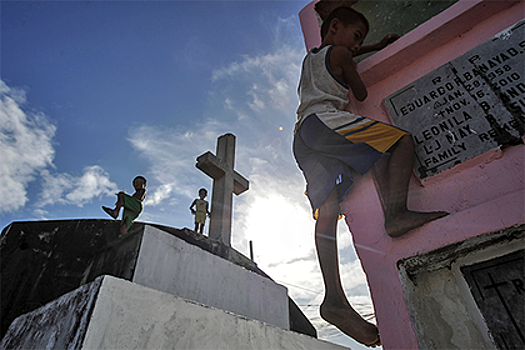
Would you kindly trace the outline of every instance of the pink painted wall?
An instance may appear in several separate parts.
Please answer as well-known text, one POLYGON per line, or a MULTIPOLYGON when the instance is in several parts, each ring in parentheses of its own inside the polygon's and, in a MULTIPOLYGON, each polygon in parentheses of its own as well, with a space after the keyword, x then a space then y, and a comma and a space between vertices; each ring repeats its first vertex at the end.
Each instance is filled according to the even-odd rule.
MULTIPOLYGON (((370 172, 359 179, 342 204, 342 211, 353 235, 356 248, 367 276, 382 340, 385 349, 418 349, 419 344, 411 322, 396 264, 400 259, 428 252, 469 238, 525 223, 525 206, 524 173, 525 145, 519 145, 500 150, 490 151, 423 181, 414 177, 411 182, 409 197, 409 208, 416 210, 446 210, 452 214, 447 217, 430 223, 399 238, 390 238, 383 228, 383 213, 379 195, 370 172)), ((355 113, 391 123, 391 119, 383 102, 385 98, 417 79, 472 49, 525 17, 525 1, 460 0, 459 2, 402 37, 393 44, 358 64, 358 70, 369 90, 369 96, 363 103, 351 102, 348 109, 355 113)), ((305 7, 299 14, 307 49, 320 45, 319 27, 313 8, 315 1, 305 7)))

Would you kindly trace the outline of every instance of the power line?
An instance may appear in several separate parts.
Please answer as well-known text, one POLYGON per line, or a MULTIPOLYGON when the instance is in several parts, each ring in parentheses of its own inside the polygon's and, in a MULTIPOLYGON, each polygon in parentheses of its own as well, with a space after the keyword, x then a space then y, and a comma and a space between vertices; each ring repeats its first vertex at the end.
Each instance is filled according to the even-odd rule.
MULTIPOLYGON (((303 290, 317 294, 317 295, 322 293, 323 292, 316 291, 299 286, 285 282, 276 280, 277 283, 279 283, 303 290)), ((365 313, 361 316, 367 321, 371 320, 375 318, 375 314, 376 313, 373 312, 369 313, 365 313)), ((319 308, 321 304, 298 304, 298 306, 308 308, 312 307, 319 308)), ((371 307, 371 303, 352 303, 353 306, 356 306, 371 307)))
POLYGON ((276 282, 293 287, 307 291, 317 294, 321 294, 323 292, 316 291, 299 286, 285 282, 276 280, 276 282))

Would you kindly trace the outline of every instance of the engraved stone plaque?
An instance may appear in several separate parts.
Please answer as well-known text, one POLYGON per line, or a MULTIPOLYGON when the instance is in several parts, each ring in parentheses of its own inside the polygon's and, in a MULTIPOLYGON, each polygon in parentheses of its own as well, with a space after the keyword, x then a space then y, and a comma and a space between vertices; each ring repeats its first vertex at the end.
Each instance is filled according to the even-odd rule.
POLYGON ((519 143, 525 131, 525 19, 513 26, 412 83, 388 97, 384 101, 396 125, 412 133, 416 155, 416 170, 420 178, 431 176, 499 146, 519 143))
POLYGON ((502 257, 468 266, 462 267, 461 270, 469 286, 474 299, 484 318, 492 337, 499 349, 525 349, 525 249, 502 257))

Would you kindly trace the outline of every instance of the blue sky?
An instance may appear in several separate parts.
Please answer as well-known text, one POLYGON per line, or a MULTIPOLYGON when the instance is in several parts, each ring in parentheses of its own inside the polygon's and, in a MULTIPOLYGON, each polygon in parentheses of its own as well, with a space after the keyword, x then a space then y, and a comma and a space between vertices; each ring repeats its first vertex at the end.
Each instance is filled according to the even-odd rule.
MULTIPOLYGON (((248 256, 248 241, 254 241, 255 261, 272 277, 289 288, 289 292, 318 328, 321 338, 359 348, 355 343, 320 321, 316 307, 321 302, 323 287, 314 249, 313 225, 307 200, 303 193, 305 184, 291 153, 291 140, 297 102, 296 89, 305 48, 297 14, 309 1, 1 1, 1 46, 0 177, 4 185, 0 202, 0 223, 3 228, 13 221, 88 218, 108 218, 99 207, 114 205, 116 192, 122 188, 132 193, 131 179, 140 173, 148 179, 145 209, 139 220, 177 227, 193 227, 193 218, 188 208, 202 186, 211 190, 211 179, 195 168, 195 158, 209 150, 215 152, 216 137, 229 132, 237 136, 236 170, 249 179, 251 189, 235 199, 232 246, 248 256)), ((353 249, 349 231, 341 222, 339 226, 342 270, 346 292, 359 311, 371 313, 370 301, 364 275, 353 249)))

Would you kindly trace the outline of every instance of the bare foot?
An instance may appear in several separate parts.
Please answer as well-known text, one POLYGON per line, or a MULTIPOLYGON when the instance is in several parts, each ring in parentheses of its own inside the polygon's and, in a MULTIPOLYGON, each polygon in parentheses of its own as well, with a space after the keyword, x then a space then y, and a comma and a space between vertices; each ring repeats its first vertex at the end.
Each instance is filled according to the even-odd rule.
POLYGON ((365 320, 346 302, 339 305, 332 305, 324 301, 320 307, 320 313, 322 318, 329 323, 335 326, 345 334, 362 344, 373 347, 381 345, 378 328, 365 320))
POLYGON ((102 209, 109 215, 114 219, 117 219, 117 215, 113 209, 103 206, 102 205, 102 209))
POLYGON ((408 232, 429 222, 448 215, 450 214, 444 211, 428 212, 406 211, 406 212, 396 215, 389 218, 385 218, 385 229, 389 236, 394 237, 398 237, 408 232))

